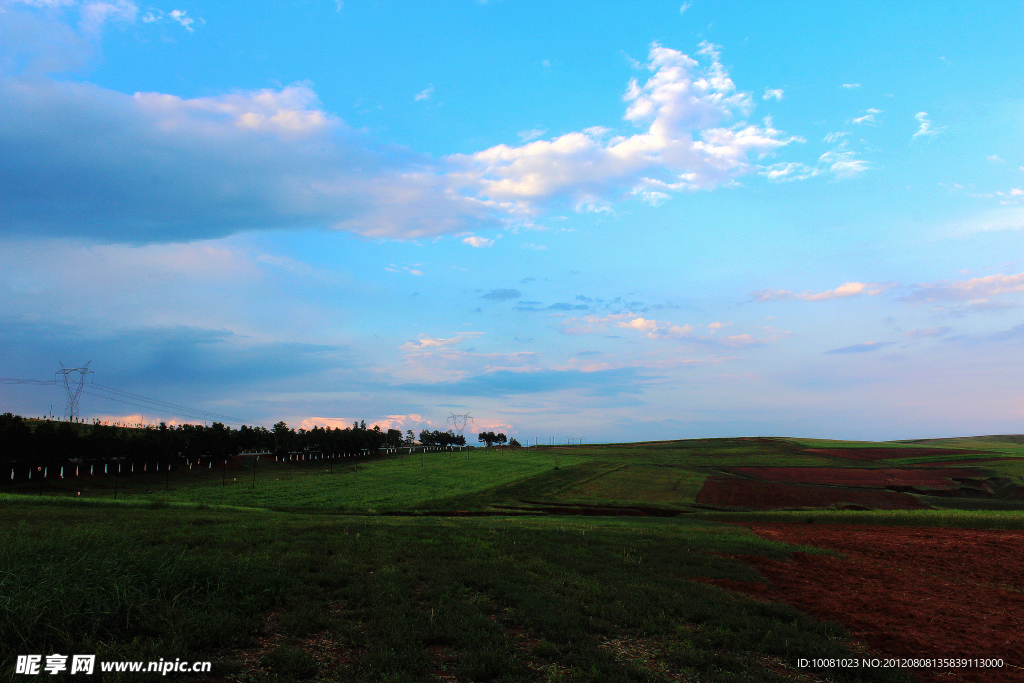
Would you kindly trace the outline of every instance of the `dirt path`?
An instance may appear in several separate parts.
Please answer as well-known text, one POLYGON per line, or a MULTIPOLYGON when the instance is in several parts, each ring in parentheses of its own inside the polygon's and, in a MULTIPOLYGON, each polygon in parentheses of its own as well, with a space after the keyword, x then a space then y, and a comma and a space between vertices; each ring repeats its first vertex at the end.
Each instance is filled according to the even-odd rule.
POLYGON ((772 582, 771 590, 759 584, 716 582, 727 588, 792 605, 809 614, 843 624, 878 657, 943 658, 1002 658, 1006 665, 1003 669, 949 668, 914 669, 915 676, 924 683, 954 682, 1005 683, 1024 680, 1024 531, 989 531, 903 527, 843 526, 808 524, 757 524, 750 529, 767 539, 827 548, 843 553, 846 559, 797 553, 788 562, 756 557, 740 557, 772 582))

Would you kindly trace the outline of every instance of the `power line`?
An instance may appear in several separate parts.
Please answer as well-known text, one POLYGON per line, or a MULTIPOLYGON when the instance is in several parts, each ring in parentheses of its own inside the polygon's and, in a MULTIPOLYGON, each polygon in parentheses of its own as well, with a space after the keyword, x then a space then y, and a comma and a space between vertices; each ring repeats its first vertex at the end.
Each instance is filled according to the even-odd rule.
POLYGON ((237 416, 209 412, 179 404, 118 389, 93 382, 87 386, 90 388, 103 393, 97 393, 93 391, 85 391, 90 395, 135 405, 140 408, 151 408, 168 410, 183 417, 213 420, 221 420, 242 424, 247 421, 237 416), (109 393, 114 394, 113 396, 105 395, 109 393))
MULTIPOLYGON (((227 419, 226 417, 202 413, 201 411, 191 412, 183 410, 174 410, 172 414, 182 417, 207 420, 220 421, 225 421, 242 424, 244 420, 235 418, 227 419)), ((110 401, 116 402, 140 408, 149 409, 160 410, 162 407, 145 404, 141 402, 126 400, 103 394, 83 390, 83 393, 110 401)))
MULTIPOLYGON (((87 365, 82 368, 64 368, 56 374, 64 375, 68 398, 68 409, 72 413, 65 412, 69 419, 78 415, 78 396, 82 393, 107 400, 138 407, 165 411, 181 417, 244 424, 251 422, 238 417, 204 410, 169 402, 118 389, 93 382, 84 383, 85 374, 90 372, 87 365), (80 372, 79 382, 68 381, 68 375, 72 372, 80 372)), ((45 380, 14 378, 0 378, 0 384, 53 386, 58 384, 57 379, 45 380)))
POLYGON ((6 378, 0 378, 0 384, 17 384, 40 385, 55 385, 57 380, 40 380, 28 379, 6 378))

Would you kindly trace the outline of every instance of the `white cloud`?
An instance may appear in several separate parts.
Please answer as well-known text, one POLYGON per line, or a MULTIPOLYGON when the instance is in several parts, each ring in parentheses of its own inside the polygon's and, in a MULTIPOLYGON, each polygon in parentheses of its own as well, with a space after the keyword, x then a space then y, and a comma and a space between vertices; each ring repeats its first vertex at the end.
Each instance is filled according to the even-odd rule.
POLYGON ((475 248, 480 248, 493 246, 494 240, 477 236, 467 236, 461 241, 475 248))
POLYGON ((414 101, 420 101, 428 99, 431 97, 434 91, 432 84, 429 84, 427 88, 421 91, 414 96, 414 101))
POLYGON ((630 329, 645 332, 647 337, 652 338, 680 338, 691 334, 694 328, 688 324, 681 326, 666 322, 636 317, 631 320, 625 321, 620 321, 614 324, 617 328, 630 329))
POLYGON ((827 143, 840 143, 819 157, 817 164, 813 167, 801 162, 784 162, 761 167, 758 173, 771 182, 784 182, 807 179, 827 172, 833 174, 837 180, 855 176, 871 168, 870 162, 856 158, 856 152, 848 148, 848 143, 844 138, 850 134, 846 132, 834 132, 826 135, 824 139, 827 143))
POLYGON ((855 159, 856 154, 852 151, 841 147, 838 149, 829 151, 821 155, 819 162, 827 166, 832 173, 839 179, 849 178, 859 174, 869 169, 870 165, 867 161, 855 159))
POLYGON ((997 164, 1005 163, 1005 161, 996 154, 991 155, 986 157, 986 158, 990 163, 997 164))
POLYGON ((679 14, 683 14, 692 6, 692 2, 684 2, 681 6, 679 10, 679 14))
POLYGON ((194 19, 187 16, 187 11, 174 9, 169 14, 172 20, 178 23, 189 32, 195 32, 191 25, 194 23, 194 19))
POLYGON ((798 162, 786 162, 765 167, 759 174, 765 176, 770 182, 782 182, 806 179, 818 175, 823 172, 820 168, 813 168, 802 163, 798 162))
POLYGON ((928 117, 927 112, 922 111, 914 115, 919 124, 919 129, 913 134, 912 139, 922 136, 930 136, 938 134, 938 130, 930 128, 932 124, 928 117))
POLYGON ((874 124, 876 121, 875 116, 878 114, 883 113, 882 111, 874 108, 870 108, 866 110, 865 115, 852 119, 853 123, 860 125, 867 124, 874 124))
MULTIPOLYGON (((373 237, 415 238, 463 232, 525 220, 551 206, 566 203, 580 211, 612 212, 612 203, 634 197, 656 205, 676 193, 731 185, 741 176, 758 172, 777 178, 799 175, 799 167, 765 169, 754 161, 800 139, 774 129, 769 119, 753 124, 744 120, 754 106, 751 95, 737 90, 713 45, 702 43, 697 58, 655 44, 649 52, 647 82, 632 80, 627 89, 625 119, 641 129, 628 137, 597 126, 517 146, 500 145, 471 154, 456 154, 437 161, 413 152, 384 148, 322 108, 310 83, 188 99, 162 93, 124 94, 90 84, 44 79, 0 78, 0 98, 6 110, 0 121, 0 176, 19 179, 0 187, 0 233, 74 236, 129 243, 210 238, 253 229, 318 227, 346 230, 373 237)), ((133 16, 130 2, 93 3, 96 21, 133 16)), ((190 31, 197 23, 183 10, 152 10, 142 21, 173 21, 190 31)))
POLYGON ((750 94, 738 92, 721 63, 715 46, 704 42, 698 54, 711 62, 704 67, 686 54, 655 44, 651 49, 647 66, 653 75, 642 85, 635 79, 629 83, 624 99, 629 103, 624 118, 645 130, 631 136, 611 136, 599 128, 565 134, 549 141, 535 141, 519 147, 500 145, 476 153, 453 155, 447 159, 455 169, 449 177, 467 193, 501 204, 514 214, 527 215, 535 213, 546 203, 566 199, 578 205, 599 204, 602 197, 644 190, 668 192, 714 188, 755 170, 749 159, 750 155, 762 156, 797 140, 774 129, 768 119, 760 126, 741 121, 753 107, 750 94))
POLYGON ((758 301, 781 300, 795 299, 809 301, 816 301, 864 295, 874 296, 883 292, 889 285, 874 283, 846 282, 834 289, 816 293, 806 291, 800 294, 785 290, 775 290, 765 289, 752 292, 751 296, 758 301))
POLYGON ((401 349, 409 351, 415 351, 434 350, 454 347, 460 344, 464 341, 483 335, 483 332, 461 332, 453 337, 447 338, 439 338, 424 334, 421 334, 417 340, 409 341, 401 345, 401 349))
POLYGON ((766 89, 764 94, 761 98, 764 100, 774 99, 780 102, 783 98, 784 92, 782 89, 766 89))
POLYGON ((523 249, 526 249, 539 251, 543 251, 547 249, 547 245, 540 245, 532 243, 525 243, 521 245, 523 249))
POLYGON ((845 83, 840 86, 840 87, 846 89, 853 89, 860 88, 862 84, 858 83, 845 83))
POLYGON ((542 129, 532 129, 530 130, 519 131, 518 135, 523 143, 537 139, 546 133, 546 130, 542 129))

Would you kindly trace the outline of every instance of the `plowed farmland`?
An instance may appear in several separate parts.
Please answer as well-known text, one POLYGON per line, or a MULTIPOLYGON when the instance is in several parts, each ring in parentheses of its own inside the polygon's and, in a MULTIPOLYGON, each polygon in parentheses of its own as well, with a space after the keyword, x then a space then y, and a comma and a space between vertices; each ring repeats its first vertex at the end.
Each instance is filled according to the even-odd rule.
POLYGON ((981 470, 968 468, 947 468, 925 469, 921 468, 903 469, 871 469, 788 467, 737 467, 730 471, 749 477, 766 481, 875 488, 900 487, 923 487, 941 490, 950 490, 960 487, 955 479, 984 479, 988 475, 981 470))
POLYGON ((767 578, 770 585, 723 580, 707 581, 758 598, 791 604, 807 614, 843 624, 856 640, 866 645, 875 657, 924 658, 1004 659, 1004 668, 957 668, 933 666, 913 670, 921 683, 957 682, 1004 683, 1024 680, 1024 573, 1024 532, 935 528, 818 525, 814 524, 754 524, 750 528, 764 539, 827 548, 842 553, 843 558, 796 553, 786 561, 753 556, 740 558, 767 578))
POLYGON ((830 456, 853 460, 871 461, 910 457, 915 455, 928 456, 934 456, 960 454, 985 453, 985 451, 971 451, 960 449, 938 449, 934 448, 920 449, 898 448, 812 448, 804 449, 804 452, 830 456))
POLYGON ((726 477, 709 477, 695 500, 698 504, 768 510, 783 508, 804 508, 853 507, 898 510, 923 509, 927 506, 908 494, 880 489, 859 489, 746 480, 726 477))

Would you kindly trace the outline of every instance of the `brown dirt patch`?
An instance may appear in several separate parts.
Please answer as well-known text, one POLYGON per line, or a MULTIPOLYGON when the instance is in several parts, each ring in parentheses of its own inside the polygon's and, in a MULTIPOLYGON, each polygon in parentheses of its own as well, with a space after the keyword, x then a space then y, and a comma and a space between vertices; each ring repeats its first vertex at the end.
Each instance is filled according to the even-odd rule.
POLYGON ((720 586, 759 598, 786 602, 809 614, 843 624, 856 639, 867 644, 875 656, 951 658, 1002 658, 1007 666, 1002 669, 918 669, 913 672, 922 683, 959 682, 1007 683, 1024 680, 1024 566, 1020 559, 1024 550, 1024 531, 1012 531, 800 524, 760 524, 749 527, 757 534, 768 539, 832 549, 845 554, 846 559, 796 553, 787 562, 758 557, 739 557, 766 577, 772 585, 714 581, 720 586))
POLYGON ((890 448, 833 448, 817 449, 811 448, 802 450, 806 452, 854 460, 870 461, 874 460, 935 455, 953 455, 957 454, 968 455, 977 453, 982 454, 991 452, 985 451, 954 449, 936 449, 890 448))
POLYGON ((952 478, 986 478, 988 474, 980 470, 968 468, 906 469, 868 469, 817 467, 736 467, 729 471, 767 481, 876 488, 884 488, 892 486, 909 486, 951 490, 960 487, 952 478))
POLYGON ((696 499, 697 504, 760 509, 797 508, 823 508, 843 505, 880 509, 927 509, 927 506, 907 494, 877 489, 846 489, 829 486, 792 484, 788 483, 755 481, 716 476, 707 478, 696 499))

